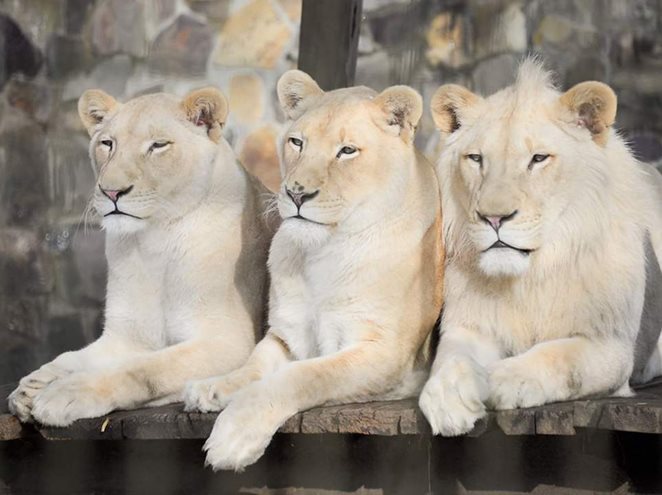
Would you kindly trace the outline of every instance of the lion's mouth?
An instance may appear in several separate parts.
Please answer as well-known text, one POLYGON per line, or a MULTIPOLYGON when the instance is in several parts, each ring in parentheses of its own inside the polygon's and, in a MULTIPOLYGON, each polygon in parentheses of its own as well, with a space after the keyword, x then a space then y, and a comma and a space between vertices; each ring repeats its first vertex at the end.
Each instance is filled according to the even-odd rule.
POLYGON ((482 252, 486 252, 493 249, 511 249, 519 252, 527 256, 534 250, 530 249, 519 248, 508 244, 499 239, 496 242, 482 252))
POLYGON ((104 218, 113 215, 122 215, 137 219, 143 219, 142 217, 136 216, 126 212, 119 210, 116 205, 115 210, 114 210, 104 215, 103 214, 104 218))
POLYGON ((321 223, 302 216, 298 213, 297 215, 289 217, 285 220, 301 220, 305 222, 313 223, 314 224, 326 226, 328 224, 321 223))

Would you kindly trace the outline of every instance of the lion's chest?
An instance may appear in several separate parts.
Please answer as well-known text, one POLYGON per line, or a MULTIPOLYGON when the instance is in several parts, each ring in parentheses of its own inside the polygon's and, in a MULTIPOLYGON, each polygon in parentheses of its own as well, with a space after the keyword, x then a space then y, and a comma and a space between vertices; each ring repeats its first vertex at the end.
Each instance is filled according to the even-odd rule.
POLYGON ((505 353, 509 355, 519 354, 526 351, 536 344, 545 341, 560 338, 565 338, 573 333, 572 329, 582 325, 577 321, 576 306, 574 309, 568 298, 558 297, 554 288, 549 290, 524 295, 524 291, 514 291, 496 298, 492 303, 494 307, 495 320, 488 325, 488 331, 496 337, 505 353))
POLYGON ((131 332, 131 338, 140 340, 145 346, 157 349, 192 338, 194 330, 190 323, 194 316, 186 312, 186 302, 191 298, 190 283, 187 283, 188 276, 186 263, 182 263, 180 248, 161 239, 160 243, 143 241, 130 243, 126 242, 120 246, 110 246, 108 253, 109 275, 106 310, 108 319, 116 319, 124 322, 121 331, 131 332))
POLYGON ((154 339, 162 346, 177 344, 193 337, 195 332, 190 322, 195 321, 196 315, 187 310, 188 305, 186 303, 192 295, 186 291, 190 289, 187 280, 187 274, 172 252, 163 252, 159 254, 153 253, 143 259, 145 269, 142 274, 142 283, 146 286, 153 288, 150 292, 153 311, 151 318, 154 323, 154 339))
POLYGON ((355 265, 356 261, 340 254, 331 252, 326 256, 317 256, 313 259, 309 259, 286 275, 277 269, 273 270, 270 316, 270 327, 287 342, 296 359, 306 359, 336 352, 359 340, 362 336, 360 322, 373 312, 362 293, 361 276, 355 265))
POLYGON ((643 296, 643 285, 638 275, 642 270, 642 257, 634 253, 618 269, 615 263, 610 267, 609 277, 600 277, 599 271, 605 268, 596 262, 595 269, 584 269, 569 270, 561 274, 557 273, 507 286, 478 284, 452 266, 446 272, 446 293, 444 325, 469 327, 492 337, 504 355, 515 355, 526 351, 539 342, 582 335, 591 337, 616 333, 632 334, 638 324, 643 296), (628 299, 624 303, 624 294, 628 299))

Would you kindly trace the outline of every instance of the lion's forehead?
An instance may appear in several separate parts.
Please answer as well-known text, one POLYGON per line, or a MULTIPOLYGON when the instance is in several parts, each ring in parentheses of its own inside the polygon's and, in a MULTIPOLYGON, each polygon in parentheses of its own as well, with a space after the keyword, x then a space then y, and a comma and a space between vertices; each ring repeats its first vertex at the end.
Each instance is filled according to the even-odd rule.
POLYGON ((184 118, 184 113, 177 98, 171 95, 161 93, 141 96, 124 103, 110 121, 109 126, 109 131, 120 132, 124 131, 133 135, 140 134, 153 134, 161 129, 165 130, 172 126, 175 120, 184 118))
POLYGON ((501 102, 495 102, 500 104, 485 105, 480 112, 475 114, 466 127, 466 132, 462 132, 455 144, 463 151, 481 152, 489 159, 504 159, 514 155, 526 155, 542 152, 551 152, 564 140, 569 138, 560 127, 561 123, 552 104, 542 102, 538 104, 520 104, 515 102, 505 105, 501 102))
POLYGON ((478 104, 466 109, 469 120, 488 124, 498 122, 505 126, 524 121, 542 121, 549 120, 555 111, 560 93, 555 89, 544 86, 536 88, 511 86, 480 100, 478 104))
POLYGON ((363 86, 354 86, 356 87, 342 88, 327 92, 319 99, 319 105, 323 105, 332 104, 337 102, 360 101, 371 100, 378 94, 370 88, 363 86))
POLYGON ((368 100, 359 99, 354 101, 335 102, 325 105, 319 105, 309 111, 292 126, 292 130, 300 132, 305 138, 320 143, 328 142, 336 144, 340 141, 349 140, 367 140, 371 134, 378 130, 374 117, 376 109, 372 106, 368 100))

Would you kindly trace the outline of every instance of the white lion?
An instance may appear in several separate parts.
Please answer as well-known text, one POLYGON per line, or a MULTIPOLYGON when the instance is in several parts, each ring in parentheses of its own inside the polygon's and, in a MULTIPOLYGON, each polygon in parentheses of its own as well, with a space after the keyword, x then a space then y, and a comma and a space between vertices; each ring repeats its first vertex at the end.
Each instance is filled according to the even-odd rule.
POLYGON ((486 412, 486 405, 499 409, 526 407, 583 397, 630 393, 628 381, 644 381, 660 373, 659 349, 654 349, 662 326, 659 264, 662 245, 662 179, 654 169, 637 162, 612 126, 616 112, 616 96, 606 84, 584 81, 561 95, 550 83, 549 76, 536 61, 528 60, 521 66, 515 85, 484 99, 457 85, 441 86, 432 99, 432 115, 441 132, 443 149, 438 164, 448 257, 440 343, 432 373, 420 397, 420 405, 434 432, 449 435, 465 434, 486 412))
POLYGON ((413 147, 414 129, 422 113, 421 97, 413 90, 402 86, 390 87, 379 95, 366 88, 342 89, 324 93, 306 73, 291 71, 283 75, 278 84, 279 101, 292 121, 283 145, 284 179, 279 197, 279 211, 284 220, 274 238, 269 258, 271 280, 269 330, 243 367, 223 377, 191 383, 184 395, 188 410, 222 411, 206 444, 207 460, 215 469, 240 469, 258 460, 278 428, 293 414, 317 405, 416 396, 428 373, 429 338, 440 311, 443 259, 439 195, 434 169, 413 147))
POLYGON ((225 97, 213 87, 192 92, 181 100, 168 94, 145 95, 121 104, 99 89, 85 92, 79 100, 79 114, 91 137, 90 156, 99 175, 92 202, 105 230, 108 277, 104 331, 99 339, 83 349, 65 353, 22 379, 17 389, 9 397, 9 409, 23 421, 34 419, 46 425, 65 426, 77 419, 103 415, 115 409, 180 400, 184 384, 191 379, 207 377, 227 372, 243 364, 260 336, 267 291, 266 264, 270 234, 264 223, 262 194, 265 190, 243 170, 220 133, 229 109, 225 97))

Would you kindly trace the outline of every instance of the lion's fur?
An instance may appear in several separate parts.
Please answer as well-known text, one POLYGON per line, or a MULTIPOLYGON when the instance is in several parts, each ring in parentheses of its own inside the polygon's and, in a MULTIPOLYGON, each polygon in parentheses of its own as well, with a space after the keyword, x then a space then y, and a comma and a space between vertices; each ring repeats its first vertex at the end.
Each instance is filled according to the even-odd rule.
POLYGON ((228 112, 226 100, 217 89, 208 88, 192 92, 182 99, 166 94, 145 95, 121 104, 100 90, 86 91, 79 101, 79 113, 91 136, 90 155, 98 175, 92 202, 105 230, 108 277, 103 336, 83 350, 65 353, 23 379, 10 399, 10 407, 24 421, 33 417, 44 424, 65 425, 81 417, 95 417, 114 409, 179 400, 185 381, 227 372, 243 364, 261 334, 267 287, 266 260, 271 233, 263 215, 267 191, 244 171, 220 133, 228 112), (131 191, 118 197, 117 209, 134 216, 108 215, 115 207, 108 194, 132 186, 131 191))
POLYGON ((284 74, 277 85, 282 106, 293 121, 285 136, 282 154, 284 178, 279 199, 279 211, 284 220, 274 238, 269 258, 271 280, 269 330, 244 367, 222 378, 192 384, 186 401, 191 409, 223 410, 207 443, 208 460, 215 468, 240 469, 258 459, 278 427, 295 412, 323 404, 405 397, 417 394, 428 372, 429 338, 440 311, 443 256, 438 188, 433 168, 413 147, 413 132, 422 111, 420 96, 408 87, 392 87, 379 94, 362 87, 323 92, 309 76, 297 70, 284 74), (288 193, 318 193, 298 209, 288 193), (359 151, 346 157, 340 150, 349 144, 359 151))
MULTIPOLYGON (((649 235, 658 259, 662 253, 662 197, 658 172, 636 161, 621 137, 612 129, 617 99, 607 85, 595 82, 582 83, 562 94, 554 88, 546 71, 536 61, 528 60, 521 66, 516 84, 484 99, 463 88, 442 86, 432 100, 433 115, 441 132, 443 149, 438 164, 444 215, 444 232, 448 254, 441 340, 432 375, 421 396, 421 405, 435 432, 450 435, 466 432, 484 412, 486 403, 497 408, 526 407, 559 400, 616 393, 627 394, 633 370, 640 376, 654 349, 650 346, 635 363, 634 350, 639 331, 646 284, 646 242, 649 235), (513 246, 533 250, 528 257, 512 249, 489 248, 498 238, 486 218, 507 217, 498 230, 499 239, 513 246), (532 155, 552 155, 538 164, 532 161, 532 155), (483 155, 479 166, 469 155, 483 155)), ((649 365, 646 378, 660 371, 649 365)), ((657 321, 653 340, 657 340, 661 326, 657 321)))

